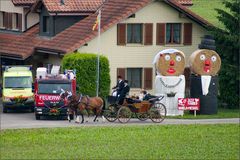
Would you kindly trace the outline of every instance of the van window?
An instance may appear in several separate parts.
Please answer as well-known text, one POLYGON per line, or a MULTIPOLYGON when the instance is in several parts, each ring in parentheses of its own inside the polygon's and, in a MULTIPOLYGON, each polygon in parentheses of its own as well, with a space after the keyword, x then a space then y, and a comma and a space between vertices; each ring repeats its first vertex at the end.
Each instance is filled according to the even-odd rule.
POLYGON ((5 77, 4 86, 4 88, 32 88, 32 79, 33 78, 29 77, 25 76, 27 77, 5 77))

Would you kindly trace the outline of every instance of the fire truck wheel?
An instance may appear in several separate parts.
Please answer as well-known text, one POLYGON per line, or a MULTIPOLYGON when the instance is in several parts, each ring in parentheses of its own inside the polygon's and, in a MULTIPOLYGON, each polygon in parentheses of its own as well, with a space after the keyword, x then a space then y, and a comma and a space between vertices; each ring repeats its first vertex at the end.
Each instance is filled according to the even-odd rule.
POLYGON ((7 107, 3 105, 3 113, 7 113, 7 107))
POLYGON ((35 114, 35 116, 36 120, 40 120, 40 115, 39 114, 35 114))

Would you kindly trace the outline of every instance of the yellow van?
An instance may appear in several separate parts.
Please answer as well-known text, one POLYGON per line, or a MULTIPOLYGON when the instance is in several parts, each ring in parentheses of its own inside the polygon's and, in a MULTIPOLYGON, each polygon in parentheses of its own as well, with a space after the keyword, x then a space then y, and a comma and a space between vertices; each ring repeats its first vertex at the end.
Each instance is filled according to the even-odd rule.
POLYGON ((32 89, 32 84, 33 80, 32 73, 32 67, 30 66, 3 66, 3 89, 2 94, 3 108, 3 112, 7 114, 8 109, 14 109, 12 108, 19 109, 31 109, 32 113, 34 110, 34 95, 32 89))

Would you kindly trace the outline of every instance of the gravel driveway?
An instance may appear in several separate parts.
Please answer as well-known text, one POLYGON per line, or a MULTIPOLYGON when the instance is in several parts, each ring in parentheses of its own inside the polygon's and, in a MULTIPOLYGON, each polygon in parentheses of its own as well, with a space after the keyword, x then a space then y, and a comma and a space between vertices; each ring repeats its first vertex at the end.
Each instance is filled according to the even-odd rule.
POLYGON ((227 123, 239 123, 240 118, 224 119, 203 119, 199 120, 179 119, 166 119, 161 123, 160 124, 154 123, 153 124, 151 120, 144 121, 140 121, 137 119, 132 119, 126 124, 122 124, 117 121, 113 123, 112 123, 105 121, 103 123, 102 118, 99 118, 99 122, 92 122, 93 118, 91 117, 89 118, 89 122, 82 124, 77 124, 72 121, 70 124, 67 120, 47 119, 49 120, 35 120, 35 118, 34 113, 19 113, 14 112, 6 113, 2 113, 2 104, 0 100, 0 108, 1 130, 3 129, 7 129, 28 128, 37 128, 58 127, 76 127, 97 126, 114 126, 145 125, 156 125, 177 124, 206 124, 227 123))

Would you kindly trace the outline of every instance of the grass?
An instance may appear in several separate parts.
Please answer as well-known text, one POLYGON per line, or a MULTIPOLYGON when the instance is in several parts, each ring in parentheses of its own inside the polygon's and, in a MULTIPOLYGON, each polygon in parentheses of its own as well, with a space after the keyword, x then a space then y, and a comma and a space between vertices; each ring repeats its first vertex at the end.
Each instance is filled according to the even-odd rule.
POLYGON ((184 116, 168 116, 168 118, 186 119, 215 119, 220 118, 218 119, 225 118, 240 118, 240 110, 238 109, 230 109, 218 108, 218 112, 217 114, 209 115, 196 115, 196 117, 192 114, 189 113, 189 111, 185 111, 184 114, 184 116))
POLYGON ((207 20, 215 26, 220 28, 224 29, 224 25, 217 19, 218 14, 216 10, 215 12, 215 8, 222 9, 226 11, 228 11, 227 10, 223 4, 221 3, 225 0, 192 0, 194 5, 189 8, 191 10, 200 16, 207 20))
POLYGON ((108 127, 55 128, 47 129, 31 129, 9 130, 2 130, 1 133, 0 145, 1 149, 1 159, 84 159, 167 159, 223 159, 239 159, 239 124, 217 124, 215 125, 172 125, 140 126, 108 127))

